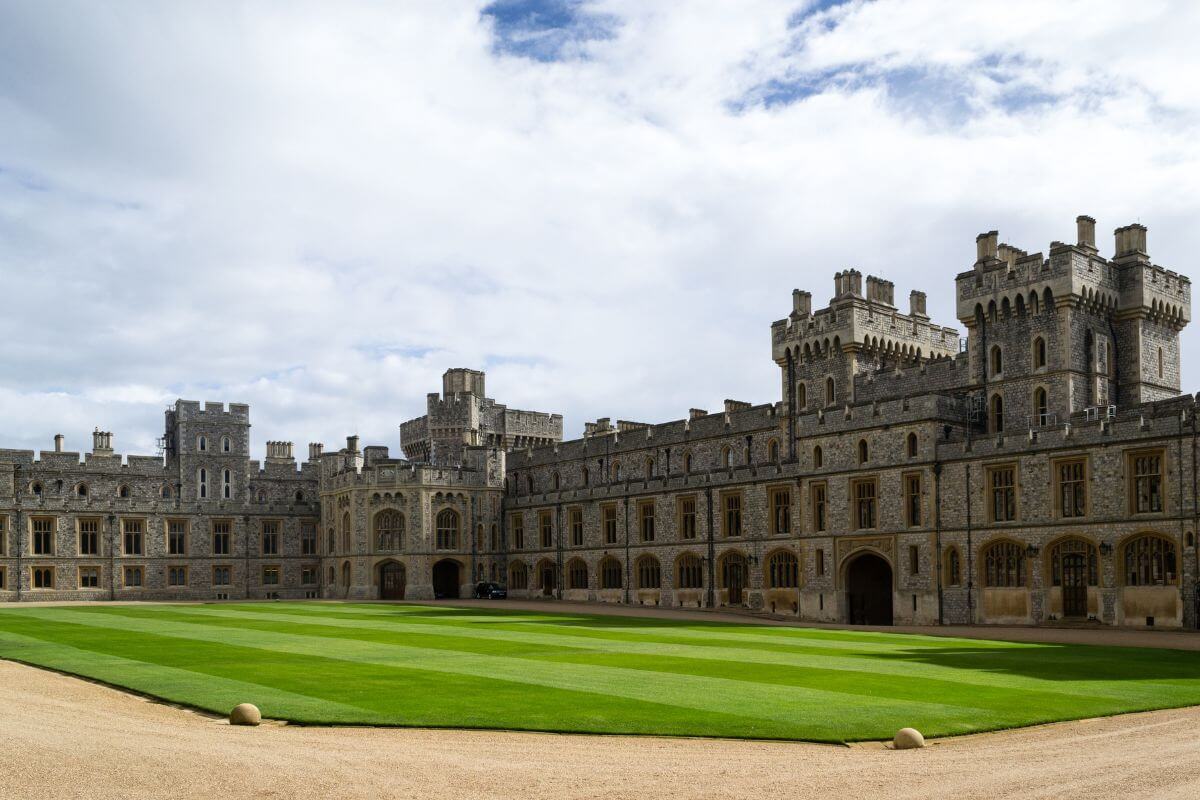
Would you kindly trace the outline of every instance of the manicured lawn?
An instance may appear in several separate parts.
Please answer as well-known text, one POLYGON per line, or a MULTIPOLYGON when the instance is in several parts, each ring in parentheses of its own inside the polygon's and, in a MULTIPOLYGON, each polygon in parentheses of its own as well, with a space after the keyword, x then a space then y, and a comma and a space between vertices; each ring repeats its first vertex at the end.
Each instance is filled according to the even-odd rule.
POLYGON ((1012 643, 907 635, 564 614, 439 607, 301 603, 248 604, 39 607, 0 607, 0 656, 98 679, 172 701, 223 713, 239 702, 256 702, 266 716, 300 722, 803 739, 837 741, 890 738, 899 727, 915 726, 931 737, 1140 710, 1200 704, 1200 652, 1012 643))

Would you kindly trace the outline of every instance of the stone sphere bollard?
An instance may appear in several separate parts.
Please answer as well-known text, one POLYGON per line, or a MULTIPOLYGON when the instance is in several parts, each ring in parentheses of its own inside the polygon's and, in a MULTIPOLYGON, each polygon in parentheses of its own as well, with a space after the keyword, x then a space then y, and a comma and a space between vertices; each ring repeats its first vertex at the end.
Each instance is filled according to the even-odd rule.
POLYGON ((247 703, 243 703, 236 706, 231 712, 229 716, 230 725, 256 726, 260 724, 262 719, 260 710, 255 705, 247 703))
POLYGON ((902 728, 895 735, 893 743, 894 749, 899 750, 922 748, 925 744, 923 735, 915 729, 911 728, 902 728))

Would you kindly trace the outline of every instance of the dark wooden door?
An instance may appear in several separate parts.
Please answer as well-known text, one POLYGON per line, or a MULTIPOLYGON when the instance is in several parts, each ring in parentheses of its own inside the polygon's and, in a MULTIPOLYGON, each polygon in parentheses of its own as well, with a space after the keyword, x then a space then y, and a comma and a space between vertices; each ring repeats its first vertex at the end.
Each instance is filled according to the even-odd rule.
POLYGON ((1063 613, 1065 617, 1085 617, 1087 612, 1087 579, 1086 560, 1084 554, 1067 554, 1062 556, 1062 579, 1063 613))
POLYGON ((742 603, 742 598, 745 579, 745 569, 744 564, 735 561, 728 564, 728 576, 727 580, 728 596, 728 601, 730 605, 737 605, 742 603))
POLYGON ((383 565, 380 569, 380 598, 387 600, 404 600, 405 584, 404 566, 395 562, 390 562, 383 565))
POLYGON ((556 588, 555 568, 547 565, 542 567, 541 585, 542 583, 542 594, 545 596, 551 596, 556 588))

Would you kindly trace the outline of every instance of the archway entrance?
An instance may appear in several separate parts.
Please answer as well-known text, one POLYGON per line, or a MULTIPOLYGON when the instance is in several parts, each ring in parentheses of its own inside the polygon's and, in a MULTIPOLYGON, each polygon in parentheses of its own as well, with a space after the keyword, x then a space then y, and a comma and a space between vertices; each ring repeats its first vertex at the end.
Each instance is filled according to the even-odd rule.
POLYGON ((543 562, 540 567, 541 587, 543 596, 552 596, 556 588, 556 569, 554 564, 547 562, 543 562))
POLYGON ((850 624, 875 625, 893 625, 893 613, 892 569, 882 557, 868 553, 856 557, 849 565, 847 571, 847 585, 850 624))
POLYGON ((394 561, 390 561, 380 565, 380 598, 386 600, 404 600, 406 581, 405 568, 403 564, 394 561))
POLYGON ((459 598, 460 578, 460 566, 458 562, 451 559, 446 559, 433 564, 432 579, 435 598, 444 598, 455 599, 459 598))

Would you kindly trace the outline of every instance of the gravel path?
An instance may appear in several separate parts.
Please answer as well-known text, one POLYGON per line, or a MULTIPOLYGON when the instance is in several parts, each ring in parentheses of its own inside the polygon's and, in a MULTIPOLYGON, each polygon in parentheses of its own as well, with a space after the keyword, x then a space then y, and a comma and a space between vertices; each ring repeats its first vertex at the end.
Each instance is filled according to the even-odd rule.
POLYGON ((267 724, 259 728, 234 728, 219 720, 55 673, 0 660, 0 798, 250 797, 255 798, 437 797, 442 798, 708 798, 723 797, 856 798, 939 798, 1052 797, 1193 798, 1200 795, 1200 708, 1147 713, 943 740, 919 751, 894 752, 879 745, 844 747, 786 743, 460 731, 304 727, 267 724))

